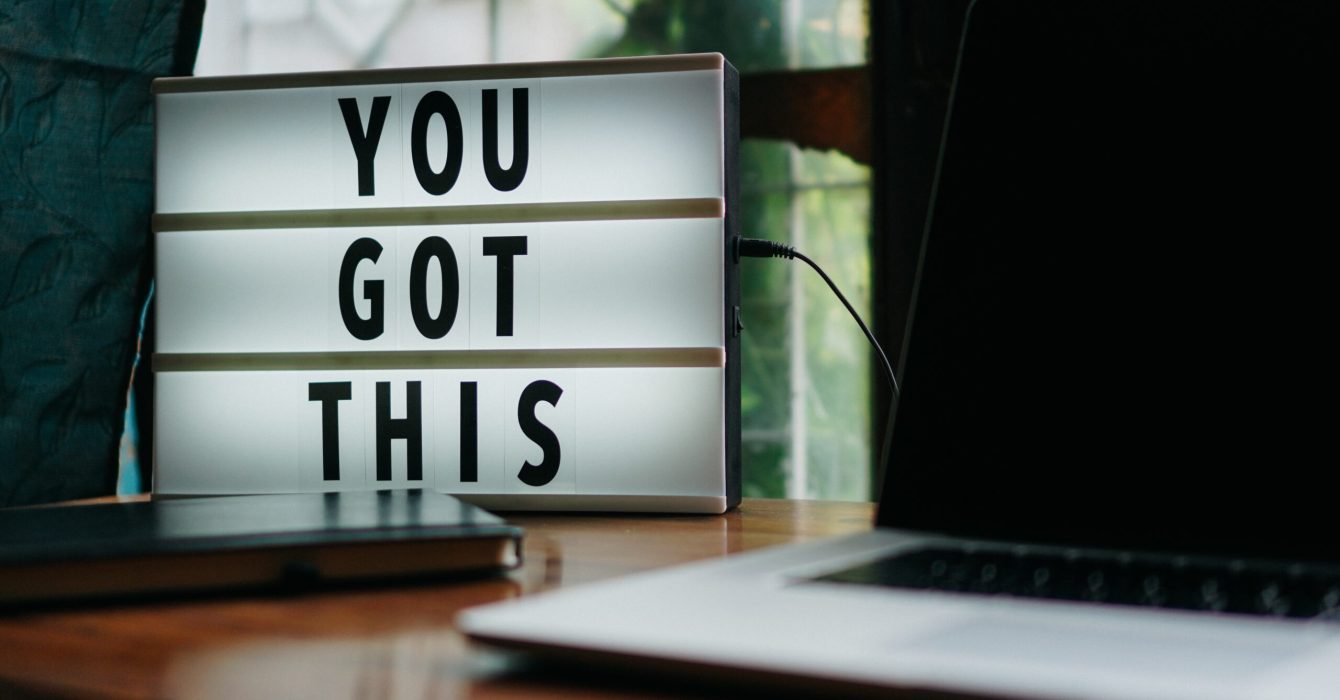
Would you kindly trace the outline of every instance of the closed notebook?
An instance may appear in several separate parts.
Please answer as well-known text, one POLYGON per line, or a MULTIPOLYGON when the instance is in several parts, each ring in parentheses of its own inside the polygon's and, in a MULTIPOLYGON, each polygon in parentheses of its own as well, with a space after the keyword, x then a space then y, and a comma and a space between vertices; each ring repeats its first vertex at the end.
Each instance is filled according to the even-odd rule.
POLYGON ((0 604, 10 605, 51 600, 331 581, 437 575, 480 575, 499 572, 519 564, 521 530, 482 510, 444 494, 416 490, 311 494, 271 494, 0 510, 0 604))

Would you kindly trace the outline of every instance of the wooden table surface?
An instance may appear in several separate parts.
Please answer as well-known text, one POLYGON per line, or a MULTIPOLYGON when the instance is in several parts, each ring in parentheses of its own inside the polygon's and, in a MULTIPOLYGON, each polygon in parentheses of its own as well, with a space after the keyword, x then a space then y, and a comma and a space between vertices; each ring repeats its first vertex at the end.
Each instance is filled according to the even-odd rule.
POLYGON ((506 514, 508 520, 527 529, 524 565, 506 577, 481 581, 406 584, 291 595, 257 594, 101 605, 34 612, 0 612, 0 698, 56 696, 226 698, 379 698, 670 697, 683 692, 582 676, 559 676, 532 669, 518 656, 470 646, 452 623, 457 612, 470 606, 751 549, 870 529, 873 518, 873 504, 746 499, 738 510, 719 516, 506 514))

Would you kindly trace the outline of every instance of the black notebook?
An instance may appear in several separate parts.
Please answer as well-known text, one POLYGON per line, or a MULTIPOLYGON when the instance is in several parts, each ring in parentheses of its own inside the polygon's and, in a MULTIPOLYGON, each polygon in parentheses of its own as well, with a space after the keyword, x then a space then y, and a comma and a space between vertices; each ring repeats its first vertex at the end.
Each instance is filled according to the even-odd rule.
POLYGON ((521 530, 488 513, 444 494, 426 491, 381 491, 367 492, 253 495, 0 510, 0 605, 83 598, 347 580, 449 574, 487 574, 516 566, 520 559, 521 530))

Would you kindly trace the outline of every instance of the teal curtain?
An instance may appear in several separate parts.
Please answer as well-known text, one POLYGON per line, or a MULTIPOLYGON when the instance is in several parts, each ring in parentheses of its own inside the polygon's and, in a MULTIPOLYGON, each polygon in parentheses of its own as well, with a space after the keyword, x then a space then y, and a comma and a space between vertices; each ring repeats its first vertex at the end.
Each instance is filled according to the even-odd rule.
POLYGON ((153 106, 149 85, 154 77, 189 73, 198 43, 203 4, 153 0, 106 2, 0 2, 0 507, 111 494, 115 487, 117 456, 130 375, 137 348, 139 320, 152 274, 150 221, 153 193, 153 106))

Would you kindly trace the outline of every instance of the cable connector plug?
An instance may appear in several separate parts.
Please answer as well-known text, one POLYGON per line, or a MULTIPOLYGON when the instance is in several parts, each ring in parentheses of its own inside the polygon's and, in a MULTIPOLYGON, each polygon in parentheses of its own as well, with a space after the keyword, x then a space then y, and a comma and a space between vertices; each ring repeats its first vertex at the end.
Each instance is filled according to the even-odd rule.
POLYGON ((736 261, 743 257, 767 258, 772 257, 788 259, 795 259, 796 251, 794 247, 764 239, 736 237, 735 254, 736 261))

